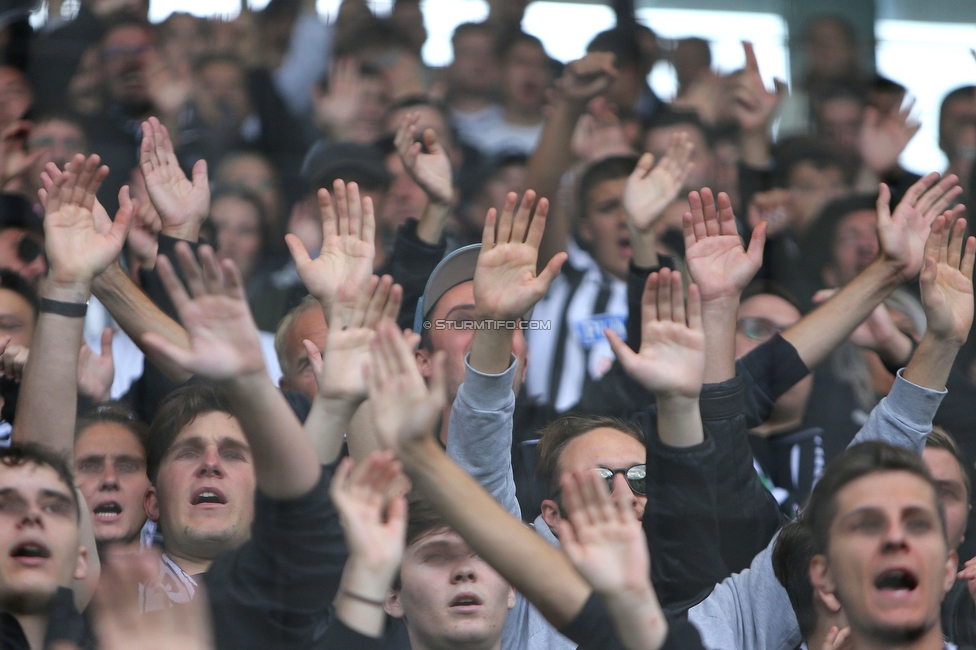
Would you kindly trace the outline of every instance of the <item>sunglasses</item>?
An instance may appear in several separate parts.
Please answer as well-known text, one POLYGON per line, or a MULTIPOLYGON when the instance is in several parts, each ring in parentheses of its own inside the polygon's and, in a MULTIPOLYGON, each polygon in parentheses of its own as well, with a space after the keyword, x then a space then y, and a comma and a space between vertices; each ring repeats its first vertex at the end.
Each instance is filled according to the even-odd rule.
POLYGON ((628 468, 622 468, 612 469, 600 467, 595 470, 606 482, 608 490, 612 493, 614 477, 618 474, 623 474, 627 481, 628 486, 635 495, 646 496, 646 464, 639 464, 628 468))
POLYGON ((775 334, 784 332, 789 327, 779 325, 765 318, 753 317, 742 317, 737 321, 736 328, 737 332, 756 342, 764 342, 772 338, 775 334))

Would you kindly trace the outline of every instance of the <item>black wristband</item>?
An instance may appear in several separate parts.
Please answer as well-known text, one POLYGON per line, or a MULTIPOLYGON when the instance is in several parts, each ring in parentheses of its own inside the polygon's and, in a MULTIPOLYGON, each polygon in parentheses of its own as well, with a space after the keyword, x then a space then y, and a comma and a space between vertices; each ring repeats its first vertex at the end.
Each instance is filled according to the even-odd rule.
POLYGON ((87 311, 88 303, 80 303, 60 301, 41 297, 39 299, 38 310, 41 312, 50 313, 67 317, 85 318, 87 311))

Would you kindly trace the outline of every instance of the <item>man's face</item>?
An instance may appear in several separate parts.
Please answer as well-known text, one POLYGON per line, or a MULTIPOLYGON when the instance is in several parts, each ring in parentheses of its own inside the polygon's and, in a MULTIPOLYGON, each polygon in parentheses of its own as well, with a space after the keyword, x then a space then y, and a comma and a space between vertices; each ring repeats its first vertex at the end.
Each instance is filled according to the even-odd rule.
POLYGON ((971 161, 976 155, 976 93, 970 93, 970 97, 962 97, 946 103, 942 111, 939 127, 940 131, 940 143, 950 162, 954 162, 954 158, 963 157, 971 161))
POLYGON ((23 74, 15 68, 8 66, 0 66, 0 131, 16 121, 22 119, 32 105, 33 99, 32 91, 23 74))
POLYGON ((818 129, 820 133, 833 148, 843 153, 856 152, 858 148, 858 144, 863 117, 863 106, 856 100, 852 98, 841 97, 824 101, 820 106, 819 112, 818 129))
POLYGON ((714 153, 703 132, 695 126, 686 124, 678 124, 670 126, 655 127, 646 133, 644 144, 645 150, 653 154, 656 161, 661 160, 666 153, 673 135, 677 133, 686 133, 689 140, 694 146, 690 160, 693 165, 685 181, 685 188, 696 190, 714 185, 715 167, 716 163, 714 153))
MULTIPOLYGON (((464 358, 470 351, 474 336, 474 327, 465 328, 460 324, 467 323, 473 324, 476 320, 473 281, 468 281, 453 287, 440 298, 430 315, 430 319, 435 326, 429 331, 434 351, 445 351, 447 356, 445 369, 447 378, 449 403, 453 403, 466 372, 464 358), (450 321, 456 324, 454 328, 437 329, 436 321, 450 321)), ((513 390, 518 393, 524 380, 525 365, 527 348, 523 332, 518 329, 514 335, 512 349, 516 356, 518 366, 513 390)), ((425 378, 430 377, 432 370, 432 354, 421 347, 415 354, 422 374, 425 378)))
POLYGON ((93 425, 84 431, 75 441, 74 462, 76 483, 81 491, 91 512, 96 540, 100 542, 116 541, 129 542, 137 539, 147 517, 144 507, 145 497, 151 485, 146 473, 145 451, 132 431, 119 423, 106 422, 93 425))
POLYGON ((11 344, 18 345, 29 348, 31 343, 34 324, 34 311, 29 302, 19 294, 9 289, 0 289, 0 337, 11 336, 11 344))
POLYGON ((273 169, 266 159, 256 154, 246 154, 238 157, 221 165, 218 181, 229 186, 248 190, 260 199, 264 207, 266 215, 273 224, 280 219, 281 207, 281 199, 273 169))
POLYGON ((359 110, 350 128, 349 140, 364 144, 372 144, 385 133, 387 115, 391 101, 386 84, 380 75, 366 75, 361 78, 359 110))
POLYGON ((213 61, 198 72, 194 81, 194 101, 204 121, 211 126, 228 123, 239 126, 251 111, 244 71, 240 66, 228 61, 213 61))
POLYGON ((384 211, 381 216, 384 229, 390 232, 394 232, 410 218, 419 219, 422 215, 427 203, 427 196, 423 189, 413 180, 407 172, 398 154, 394 152, 386 156, 386 163, 392 180, 384 202, 384 211))
POLYGON ((949 550, 942 528, 932 487, 921 477, 905 471, 887 471, 868 474, 848 484, 836 494, 837 510, 829 531, 829 545, 826 556, 816 556, 811 564, 811 580, 815 586, 835 595, 843 607, 855 637, 869 638, 893 645, 916 639, 939 624, 941 601, 955 579, 956 555, 949 550))
POLYGON ((392 616, 406 619, 408 630, 415 645, 431 648, 452 647, 493 647, 500 639, 508 611, 515 606, 515 592, 503 578, 473 551, 459 535, 453 531, 443 530, 421 538, 406 548, 401 569, 401 588, 388 599, 387 610, 392 616))
POLYGON ((19 274, 36 289, 47 271, 47 263, 43 253, 43 239, 38 235, 18 227, 11 227, 0 231, 0 267, 9 269, 19 274))
POLYGON ((579 221, 579 233, 582 240, 589 248, 597 264, 604 270, 621 279, 626 279, 632 251, 625 211, 623 205, 623 196, 627 178, 623 177, 597 183, 587 192, 584 218, 579 221))
POLYGON ((259 213, 251 202, 232 196, 223 196, 213 203, 211 209, 211 217, 216 227, 218 245, 216 253, 219 260, 229 259, 234 261, 241 273, 242 277, 246 279, 251 275, 259 261, 263 240, 259 213))
POLYGON ((967 525, 970 506, 962 468, 954 456, 947 450, 930 447, 925 447, 922 457, 938 488, 938 497, 942 504, 945 514, 949 548, 955 550, 962 543, 967 525))
POLYGON ((85 152, 85 134, 77 124, 56 119, 52 119, 41 123, 33 127, 27 140, 27 153, 33 153, 41 150, 45 151, 31 167, 30 181, 40 187, 40 175, 47 163, 52 162, 60 169, 64 169, 65 164, 77 154, 85 152))
POLYGON ((456 38, 454 44, 454 60, 448 69, 449 79, 452 91, 457 92, 462 95, 472 95, 483 96, 491 94, 497 87, 500 79, 500 70, 494 47, 493 35, 487 31, 470 31, 456 38))
POLYGON ((804 161, 794 165, 790 172, 790 221, 796 227, 802 230, 815 220, 824 206, 830 201, 842 197, 847 191, 847 186, 844 180, 842 171, 839 167, 831 166, 820 169, 810 162, 804 161))
POLYGON ((108 34, 102 44, 102 62, 110 98, 124 105, 141 105, 148 102, 148 82, 147 68, 151 45, 149 35, 143 27, 132 25, 125 25, 115 29, 108 34))
POLYGON ((841 78, 851 73, 855 64, 856 54, 847 35, 837 22, 829 19, 815 21, 808 28, 806 47, 806 59, 810 70, 819 76, 827 78, 841 78))
POLYGON ((322 310, 315 306, 304 311, 296 317, 285 334, 285 363, 281 365, 288 370, 288 375, 281 378, 280 385, 283 389, 299 391, 312 402, 318 391, 317 379, 302 341, 308 339, 317 346, 320 351, 324 352, 327 341, 328 327, 322 310))
POLYGON ((527 188, 526 183, 527 172, 525 164, 512 163, 495 172, 475 198, 473 204, 467 211, 467 227, 473 233, 477 233, 479 239, 484 228, 484 224, 488 210, 493 207, 500 211, 503 207, 508 193, 513 191, 521 197, 527 188))
MULTIPOLYGON (((593 470, 599 468, 614 469, 626 469, 646 462, 646 451, 643 443, 628 435, 615 429, 604 427, 595 429, 575 438, 568 443, 559 457, 558 465, 560 476, 571 472, 593 470)), ((642 519, 647 499, 645 495, 636 495, 628 488, 628 496, 633 497, 633 505, 636 518, 642 519)), ((614 483, 614 490, 623 489, 618 487, 619 481, 614 483)))
POLYGON ((842 287, 872 263, 879 253, 879 245, 877 231, 877 216, 874 210, 859 210, 846 215, 837 224, 834 231, 833 246, 833 263, 825 272, 825 280, 830 287, 842 287))
POLYGON ((503 66, 502 90, 505 102, 523 111, 539 111, 544 103, 546 89, 550 80, 550 71, 547 56, 541 48, 534 44, 526 42, 520 42, 512 47, 506 55, 503 66))
POLYGON ((68 486, 64 484, 54 468, 27 462, 14 468, 0 464, 0 608, 11 613, 40 613, 60 587, 69 587, 73 578, 84 578, 86 567, 86 553, 79 546, 78 514, 68 486))
POLYGON ((213 558, 221 551, 238 546, 248 539, 254 512, 254 499, 256 483, 250 449, 237 420, 227 413, 211 412, 198 416, 181 431, 162 460, 154 490, 150 490, 146 506, 149 516, 160 523, 168 553, 200 558, 213 558))

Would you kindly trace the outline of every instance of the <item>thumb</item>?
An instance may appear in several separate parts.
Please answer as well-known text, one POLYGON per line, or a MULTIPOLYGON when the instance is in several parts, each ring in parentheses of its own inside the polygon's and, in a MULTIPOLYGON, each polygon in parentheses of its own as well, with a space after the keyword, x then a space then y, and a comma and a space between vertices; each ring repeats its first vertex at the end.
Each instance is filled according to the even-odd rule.
POLYGON ((289 233, 285 235, 285 242, 293 259, 296 263, 296 267, 300 268, 312 261, 305 246, 296 235, 289 233))
POLYGON ((111 327, 106 327, 101 334, 101 357, 111 362, 113 360, 112 341, 113 341, 114 331, 111 327))
POLYGON ((758 267, 762 265, 764 247, 768 225, 768 221, 762 221, 754 228, 747 252, 747 255, 754 266, 758 267))
POLYGON ((607 338, 612 350, 629 376, 634 377, 634 371, 638 362, 638 356, 621 338, 616 332, 608 328, 603 332, 607 338))
POLYGON ((655 158, 651 153, 647 152, 641 156, 632 175, 634 177, 641 179, 649 173, 653 166, 655 158))
POLYGON ((547 291, 551 284, 558 275, 562 266, 568 258, 568 255, 565 251, 557 254, 548 262, 546 266, 538 276, 536 281, 543 285, 547 291))
POLYGON ((436 134, 433 128, 428 128, 423 133, 423 141, 428 150, 432 153, 438 153, 442 151, 443 147, 438 141, 436 134))
POLYGON ((108 236, 118 242, 124 243, 130 226, 130 223, 138 206, 138 202, 130 198, 129 185, 125 185, 120 189, 119 196, 120 207, 113 222, 108 236))
POLYGON ((930 285, 935 282, 937 275, 937 261, 931 257, 924 257, 923 266, 920 276, 920 283, 924 285, 930 285))
POLYGON ((789 95, 789 87, 786 81, 779 78, 774 78, 773 81, 775 89, 777 94, 781 96, 785 96, 789 95))
POLYGON ((200 187, 208 187, 209 183, 208 176, 208 167, 205 159, 199 159, 194 165, 192 169, 192 183, 195 188, 200 187))
POLYGON ((884 183, 879 183, 879 195, 876 203, 876 207, 879 225, 887 225, 891 223, 890 201, 891 195, 889 187, 884 183))

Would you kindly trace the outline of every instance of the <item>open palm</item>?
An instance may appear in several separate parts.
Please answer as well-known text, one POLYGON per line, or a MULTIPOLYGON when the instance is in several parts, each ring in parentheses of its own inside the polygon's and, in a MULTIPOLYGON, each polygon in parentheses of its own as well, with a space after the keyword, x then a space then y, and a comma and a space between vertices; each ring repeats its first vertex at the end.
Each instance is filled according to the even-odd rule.
POLYGON ((951 341, 960 346, 965 342, 972 324, 974 304, 973 289, 973 269, 976 256, 976 238, 965 236, 966 219, 959 219, 951 225, 951 212, 937 218, 933 225, 931 234, 926 243, 925 261, 920 280, 922 302, 926 314, 928 331, 940 339, 951 341))
POLYGON ((180 166, 167 129, 156 117, 150 117, 148 121, 141 123, 143 136, 140 149, 140 168, 143 174, 150 199, 161 219, 164 231, 179 231, 181 227, 190 226, 196 230, 209 214, 211 196, 205 160, 197 161, 192 170, 193 180, 189 180, 180 166))
POLYGON ((646 153, 641 157, 633 173, 629 176, 624 190, 623 203, 630 224, 639 231, 643 232, 651 228, 666 208, 676 197, 681 190, 692 166, 690 159, 694 146, 688 139, 688 135, 684 132, 673 134, 667 153, 655 167, 653 154, 646 153))

